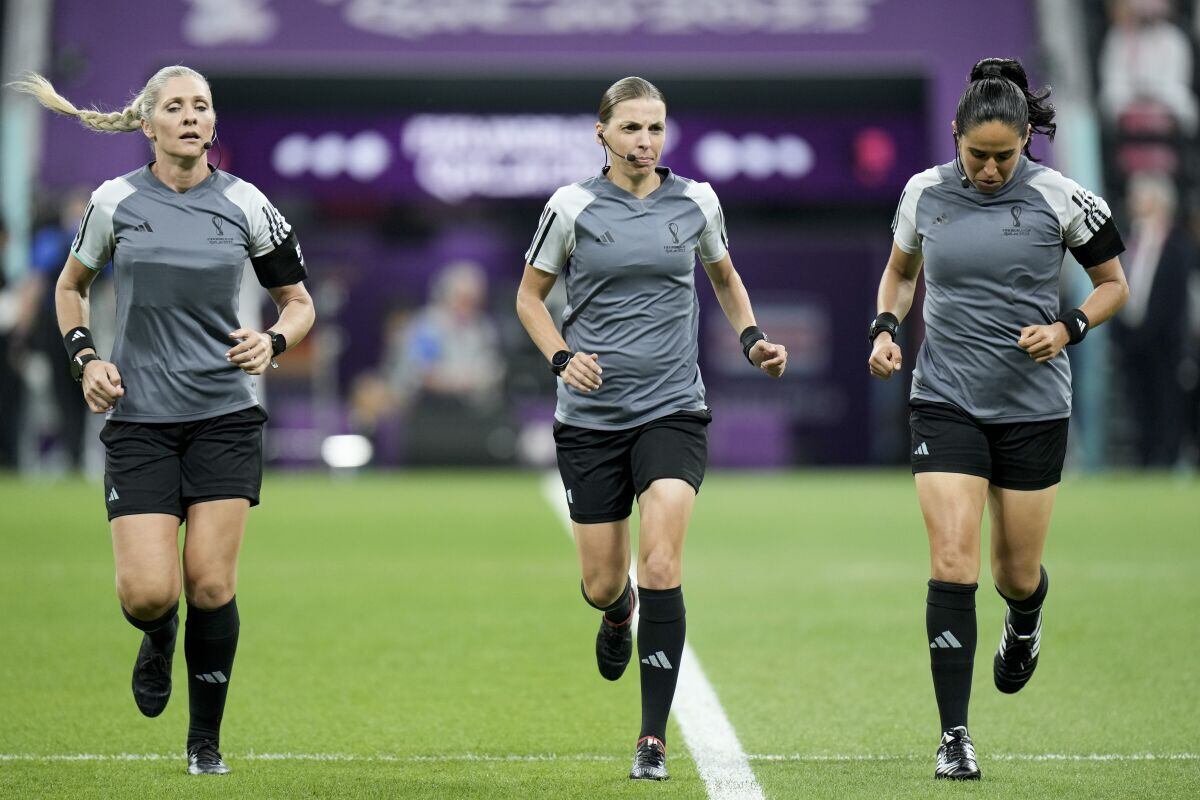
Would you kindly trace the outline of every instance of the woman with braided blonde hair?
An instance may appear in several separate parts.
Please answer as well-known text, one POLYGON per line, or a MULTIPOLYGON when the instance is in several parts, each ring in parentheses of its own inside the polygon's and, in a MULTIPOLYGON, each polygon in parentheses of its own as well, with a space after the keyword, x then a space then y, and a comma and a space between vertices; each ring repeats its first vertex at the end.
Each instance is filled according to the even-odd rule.
POLYGON ((160 715, 169 700, 181 587, 187 603, 185 642, 189 692, 188 773, 221 775, 229 771, 219 751, 220 728, 239 632, 235 591, 237 559, 250 506, 258 504, 262 477, 262 426, 268 417, 259 405, 251 375, 261 375, 288 346, 302 340, 314 323, 313 303, 303 284, 307 272, 293 229, 256 187, 208 165, 207 152, 215 136, 215 114, 207 80, 189 67, 169 66, 156 73, 123 111, 109 113, 76 107, 36 73, 12 85, 54 112, 75 117, 89 129, 108 133, 141 131, 153 145, 153 162, 101 185, 91 196, 55 290, 57 316, 73 371, 91 411, 108 413, 101 439, 106 449, 104 490, 112 534, 118 596, 127 621, 144 633, 133 671, 132 686, 136 706, 148 717, 160 715), (89 284, 111 259, 117 274, 118 335, 109 361, 98 355, 87 327, 89 284), (278 321, 264 333, 238 323, 240 281, 247 258, 280 311, 278 321), (186 521, 181 567, 177 528, 186 521))

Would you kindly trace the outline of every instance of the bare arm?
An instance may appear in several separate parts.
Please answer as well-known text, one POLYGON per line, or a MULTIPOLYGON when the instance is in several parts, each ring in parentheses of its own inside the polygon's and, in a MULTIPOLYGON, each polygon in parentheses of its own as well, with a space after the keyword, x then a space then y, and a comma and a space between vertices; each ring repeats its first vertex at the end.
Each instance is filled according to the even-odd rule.
MULTIPOLYGON (((299 343, 308 333, 315 322, 315 309, 311 296, 302 282, 268 289, 279 313, 278 321, 268 330, 281 334, 285 340, 289 349, 299 343)), ((227 352, 227 358, 246 372, 255 375, 263 373, 272 360, 271 338, 265 333, 245 328, 240 328, 230 334, 230 339, 241 340, 227 352)))
MULTIPOLYGON (((1118 258, 1113 258, 1086 270, 1094 288, 1079 308, 1087 318, 1090 327, 1094 327, 1110 319, 1127 302, 1129 291, 1127 281, 1118 258)), ((1053 359, 1069 344, 1070 338, 1065 323, 1057 321, 1049 325, 1030 325, 1023 328, 1018 343, 1036 363, 1044 363, 1053 359)))
MULTIPOLYGON (((748 327, 757 325, 748 293, 727 252, 722 259, 716 262, 703 264, 722 310, 738 336, 748 327)), ((754 344, 749 354, 752 362, 773 377, 779 377, 786 367, 787 356, 786 349, 781 344, 759 341, 754 344)))
MULTIPOLYGON (((58 326, 63 335, 74 328, 88 325, 90 314, 89 290, 98 273, 90 269, 72 255, 67 260, 55 286, 55 303, 58 326)), ((125 394, 120 375, 115 365, 101 358, 85 365, 81 383, 85 400, 92 411, 97 413, 111 410, 117 399, 125 394)), ((95 354, 93 347, 79 351, 78 355, 95 354)))
MULTIPOLYGON (((899 320, 903 320, 911 309, 916 289, 916 285, 923 263, 923 255, 919 252, 911 254, 906 252, 893 242, 889 259, 882 276, 877 295, 877 313, 891 313, 899 320)), ((902 367, 902 354, 899 345, 894 342, 890 333, 882 331, 875 337, 868 365, 872 376, 887 380, 902 367)))
MULTIPOLYGON (((557 279, 556 275, 526 264, 517 295, 516 308, 518 317, 536 346, 549 362, 557 351, 569 349, 545 305, 545 301, 557 279)), ((597 354, 575 353, 561 374, 565 383, 585 393, 599 388, 602 384, 600 367, 597 354)))

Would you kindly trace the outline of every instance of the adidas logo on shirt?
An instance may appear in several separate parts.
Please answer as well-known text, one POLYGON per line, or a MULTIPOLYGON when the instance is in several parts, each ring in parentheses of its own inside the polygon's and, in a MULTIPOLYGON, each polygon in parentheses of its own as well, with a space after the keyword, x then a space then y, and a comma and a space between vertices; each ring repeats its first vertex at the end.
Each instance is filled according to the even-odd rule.
POLYGON ((615 240, 610 231, 606 231, 600 236, 596 237, 596 242, 602 245, 605 245, 615 243, 615 240))
POLYGON ((656 653, 651 655, 646 658, 641 658, 641 663, 654 667, 669 670, 674 669, 663 651, 660 650, 656 653))
POLYGON ((927 443, 923 442, 913 451, 913 455, 930 455, 927 443))
POLYGON ((935 638, 930 644, 930 649, 943 649, 962 648, 961 644, 948 629, 935 638))
POLYGON ((114 502, 120 499, 115 486, 111 490, 106 500, 110 503, 114 502))
POLYGON ((152 233, 154 232, 152 228, 148 222, 144 221, 142 223, 134 227, 132 230, 140 232, 152 233))

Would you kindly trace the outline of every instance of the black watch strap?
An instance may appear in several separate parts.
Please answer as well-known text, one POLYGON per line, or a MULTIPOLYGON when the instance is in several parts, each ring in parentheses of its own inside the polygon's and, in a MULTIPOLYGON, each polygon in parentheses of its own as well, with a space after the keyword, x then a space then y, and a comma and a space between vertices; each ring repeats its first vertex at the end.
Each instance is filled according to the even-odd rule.
POLYGON ((287 349, 287 343, 285 337, 280 333, 272 331, 266 331, 267 335, 271 338, 272 346, 272 358, 281 354, 287 349))
POLYGON ((897 337, 899 322, 898 318, 889 312, 883 312, 876 317, 871 324, 868 335, 868 341, 873 344, 875 339, 878 334, 885 331, 889 333, 894 342, 897 337))
POLYGON ((77 382, 81 382, 86 364, 92 361, 101 359, 96 353, 85 353, 87 354, 77 355, 71 359, 71 376, 77 382))

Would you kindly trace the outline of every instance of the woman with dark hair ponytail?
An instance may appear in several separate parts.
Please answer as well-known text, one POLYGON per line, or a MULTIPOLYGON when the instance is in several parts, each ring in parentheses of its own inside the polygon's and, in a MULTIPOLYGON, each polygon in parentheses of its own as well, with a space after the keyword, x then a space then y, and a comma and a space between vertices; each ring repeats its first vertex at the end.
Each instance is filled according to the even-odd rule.
POLYGON ((976 639, 975 594, 980 564, 981 519, 986 504, 991 514, 991 569, 996 588, 1009 606, 993 663, 994 683, 1002 693, 1016 693, 1030 680, 1038 660, 1048 578, 1041 559, 1065 454, 1072 395, 1070 366, 1064 347, 1080 343, 1089 329, 1111 318, 1127 299, 1128 289, 1118 256, 1125 249, 1105 202, 1060 173, 1035 163, 1029 145, 1033 133, 1052 139, 1056 128, 1048 88, 1032 93, 1023 67, 1012 59, 983 59, 974 66, 952 123, 955 159, 914 176, 906 185, 893 225, 894 241, 877 296, 878 315, 868 331, 873 347, 868 366, 875 378, 888 379, 902 369, 897 329, 911 307, 921 267, 926 273, 925 338, 917 359, 910 396, 911 462, 932 556, 925 617, 942 734, 934 777, 961 780, 979 779, 980 772, 966 724, 976 639), (1095 287, 1079 309, 1060 310, 1058 290, 1063 254, 1069 248, 1095 287))

